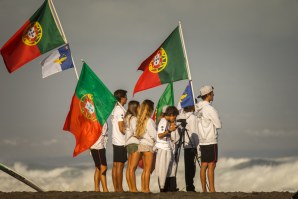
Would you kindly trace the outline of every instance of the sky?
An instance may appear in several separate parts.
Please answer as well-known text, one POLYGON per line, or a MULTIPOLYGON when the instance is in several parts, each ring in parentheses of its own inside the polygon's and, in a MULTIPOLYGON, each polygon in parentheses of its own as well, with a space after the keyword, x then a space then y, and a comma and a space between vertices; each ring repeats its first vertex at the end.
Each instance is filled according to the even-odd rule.
MULTIPOLYGON (((215 87, 215 95, 213 105, 219 112, 223 127, 219 132, 219 157, 268 157, 272 158, 296 156, 298 149, 298 114, 297 95, 298 53, 298 0, 153 0, 149 1, 141 0, 53 0, 55 5, 74 58, 77 69, 80 73, 82 65, 81 58, 85 61, 112 92, 120 88, 128 91, 128 100, 137 100, 152 99, 156 104, 166 85, 164 85, 132 95, 133 88, 141 73, 137 68, 167 37, 181 21, 193 81, 195 96, 202 85, 210 84, 215 87)), ((1 94, 0 113, 0 162, 9 164, 17 161, 34 163, 61 164, 69 165, 85 159, 91 160, 87 151, 76 158, 71 158, 76 141, 71 134, 62 130, 63 126, 77 82, 75 74, 72 69, 42 79, 40 62, 49 54, 47 53, 32 61, 10 75, 1 59, 0 64, 0 90, 1 94)), ((0 0, 0 47, 4 44, 42 4, 43 0, 0 0)), ((174 83, 175 95, 175 102, 177 102, 188 82, 184 80, 174 83)), ((112 153, 109 143, 108 160, 112 160, 112 153)))

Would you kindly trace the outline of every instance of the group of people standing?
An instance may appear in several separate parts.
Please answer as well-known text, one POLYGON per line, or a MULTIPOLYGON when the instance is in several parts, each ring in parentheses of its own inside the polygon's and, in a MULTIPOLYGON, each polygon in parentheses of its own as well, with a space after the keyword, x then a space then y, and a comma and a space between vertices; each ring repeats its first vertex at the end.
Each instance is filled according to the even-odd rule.
MULTIPOLYGON (((221 128, 221 123, 217 112, 211 105, 214 95, 214 88, 208 85, 200 88, 200 96, 201 100, 194 106, 185 107, 179 112, 175 106, 167 106, 163 107, 162 114, 158 117, 158 121, 153 121, 152 116, 154 109, 154 103, 147 99, 140 103, 134 100, 129 101, 127 112, 123 107, 127 102, 127 91, 123 90, 115 90, 114 95, 118 102, 115 107, 111 115, 112 131, 113 157, 112 179, 115 192, 124 192, 122 184, 124 165, 127 160, 126 175, 126 180, 130 192, 138 192, 135 173, 138 166, 142 167, 143 171, 141 177, 141 191, 146 193, 150 192, 150 177, 153 172, 158 176, 158 184, 161 192, 178 191, 176 180, 177 167, 181 147, 184 148, 185 175, 186 191, 195 191, 194 181, 196 165, 199 165, 199 158, 201 158, 201 163, 200 176, 203 192, 207 192, 207 186, 206 173, 208 178, 209 192, 215 192, 214 179, 214 172, 218 158, 217 137, 217 129, 221 128)), ((103 192, 108 192, 106 177, 107 166, 106 155, 106 146, 108 135, 108 128, 106 122, 103 127, 101 135, 96 143, 90 149, 95 165, 94 183, 95 191, 100 191, 99 186, 101 181, 103 192)))

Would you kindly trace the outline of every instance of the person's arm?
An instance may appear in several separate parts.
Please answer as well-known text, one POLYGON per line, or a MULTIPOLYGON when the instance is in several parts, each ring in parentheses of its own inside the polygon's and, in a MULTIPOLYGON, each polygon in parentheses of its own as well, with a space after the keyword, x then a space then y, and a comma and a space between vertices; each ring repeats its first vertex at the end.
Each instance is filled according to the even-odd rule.
POLYGON ((191 140, 192 145, 197 146, 199 143, 199 135, 198 120, 196 116, 195 115, 191 115, 190 118, 189 124, 190 128, 190 132, 192 133, 191 140))
POLYGON ((178 127, 174 124, 170 124, 163 133, 159 133, 158 136, 161 140, 163 138, 167 135, 172 133, 171 132, 176 130, 177 128, 178 127))
POLYGON ((164 119, 161 119, 158 125, 158 138, 161 139, 165 137, 166 135, 170 133, 167 129, 166 131, 167 127, 166 129, 167 125, 167 121, 163 118, 164 119))
POLYGON ((158 133, 159 140, 160 139, 161 139, 165 137, 166 135, 171 134, 171 131, 167 130, 166 130, 162 133, 158 133))
POLYGON ((217 129, 220 129, 221 127, 221 122, 218 114, 216 110, 211 106, 210 106, 208 110, 208 115, 214 125, 217 129))
POLYGON ((118 127, 120 132, 124 135, 125 135, 125 128, 124 117, 125 113, 124 110, 119 107, 117 107, 117 110, 115 112, 116 121, 118 121, 118 127))
POLYGON ((125 126, 124 121, 119 121, 118 124, 119 130, 124 136, 125 132, 125 126))
POLYGON ((197 119, 195 115, 191 115, 189 119, 189 132, 192 133, 198 133, 198 123, 197 119))
POLYGON ((156 140, 156 125, 154 121, 150 118, 147 120, 147 125, 146 125, 148 133, 152 140, 153 139, 155 142, 156 140))

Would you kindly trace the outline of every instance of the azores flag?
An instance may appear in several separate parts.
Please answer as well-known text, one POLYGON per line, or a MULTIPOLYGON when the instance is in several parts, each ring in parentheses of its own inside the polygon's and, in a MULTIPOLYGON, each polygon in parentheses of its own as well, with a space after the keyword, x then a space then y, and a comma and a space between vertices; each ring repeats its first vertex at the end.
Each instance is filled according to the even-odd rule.
POLYGON ((179 110, 186 107, 190 106, 194 106, 193 95, 190 83, 189 83, 183 93, 181 97, 180 98, 179 102, 177 106, 178 110, 179 110))
POLYGON ((56 73, 60 72, 67 69, 75 67, 74 66, 72 60, 70 49, 68 44, 65 45, 56 50, 42 61, 41 63, 42 67, 42 77, 44 78, 56 73))

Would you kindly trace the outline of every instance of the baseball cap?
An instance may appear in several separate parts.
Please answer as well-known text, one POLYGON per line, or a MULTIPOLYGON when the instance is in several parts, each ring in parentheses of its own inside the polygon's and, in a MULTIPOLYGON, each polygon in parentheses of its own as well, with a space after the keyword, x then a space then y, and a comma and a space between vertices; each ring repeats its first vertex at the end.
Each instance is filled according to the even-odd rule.
POLYGON ((208 94, 213 91, 214 87, 210 85, 206 85, 200 88, 200 95, 196 98, 199 98, 203 96, 208 94))

